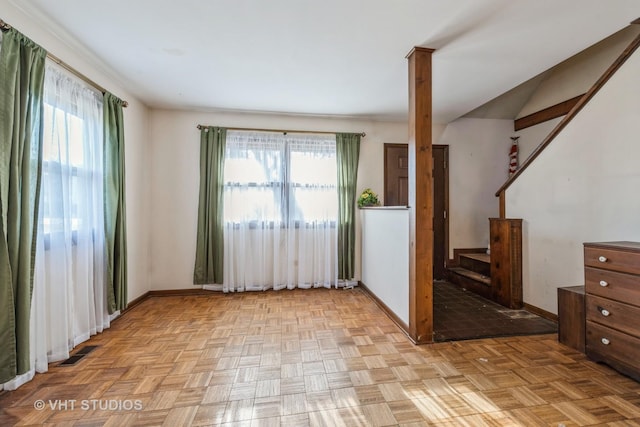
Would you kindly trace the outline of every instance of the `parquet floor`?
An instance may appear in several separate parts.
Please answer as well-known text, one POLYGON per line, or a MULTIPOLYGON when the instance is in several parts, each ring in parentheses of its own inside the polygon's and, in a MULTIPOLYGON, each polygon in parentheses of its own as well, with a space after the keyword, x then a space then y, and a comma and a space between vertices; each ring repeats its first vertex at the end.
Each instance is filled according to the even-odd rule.
POLYGON ((640 425, 640 384, 605 367, 588 361, 585 356, 559 344, 555 335, 498 338, 414 346, 360 289, 349 290, 288 291, 201 296, 150 298, 128 312, 108 329, 85 344, 100 346, 74 366, 55 366, 16 391, 0 394, 0 425, 149 426, 153 425, 290 426, 403 426, 506 425, 542 426, 601 425, 640 425), (44 409, 34 408, 42 401, 44 409))

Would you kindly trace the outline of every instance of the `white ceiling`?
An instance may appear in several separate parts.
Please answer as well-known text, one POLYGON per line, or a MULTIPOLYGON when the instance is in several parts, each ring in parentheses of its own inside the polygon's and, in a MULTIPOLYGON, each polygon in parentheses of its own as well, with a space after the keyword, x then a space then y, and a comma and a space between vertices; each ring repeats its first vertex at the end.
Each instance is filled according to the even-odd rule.
POLYGON ((321 115, 356 116, 383 119, 406 119, 408 102, 406 55, 414 45, 435 48, 433 59, 433 108, 435 122, 447 123, 624 27, 640 15, 640 2, 636 0, 241 0, 120 0, 97 1, 77 0, 9 0, 16 6, 38 20, 71 46, 78 46, 78 41, 102 63, 93 65, 108 69, 134 94, 149 106, 162 108, 259 111, 321 115))

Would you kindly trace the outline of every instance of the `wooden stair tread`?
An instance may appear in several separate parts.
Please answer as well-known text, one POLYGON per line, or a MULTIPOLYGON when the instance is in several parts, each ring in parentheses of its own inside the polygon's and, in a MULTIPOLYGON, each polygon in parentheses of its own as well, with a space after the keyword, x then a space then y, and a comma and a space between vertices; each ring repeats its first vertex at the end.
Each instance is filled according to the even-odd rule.
POLYGON ((452 272, 476 281, 488 286, 492 285, 491 284, 491 278, 487 276, 481 274, 464 268, 458 267, 453 267, 448 270, 452 272))
POLYGON ((490 264, 490 255, 485 253, 468 253, 464 254, 460 254, 461 259, 463 257, 472 259, 481 262, 485 263, 490 264))
POLYGON ((466 253, 464 254, 460 254, 459 259, 459 264, 455 267, 460 268, 472 271, 481 276, 487 277, 491 276, 491 267, 490 256, 485 253, 466 253))

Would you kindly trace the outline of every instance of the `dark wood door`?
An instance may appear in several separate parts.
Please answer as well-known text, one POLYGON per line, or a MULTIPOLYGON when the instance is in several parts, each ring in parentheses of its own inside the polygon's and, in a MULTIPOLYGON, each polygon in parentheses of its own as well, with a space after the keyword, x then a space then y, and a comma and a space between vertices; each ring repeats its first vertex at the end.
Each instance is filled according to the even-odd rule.
POLYGON ((448 243, 448 175, 447 167, 448 159, 448 146, 442 145, 433 145, 433 196, 434 194, 433 207, 434 217, 433 221, 434 235, 433 268, 433 276, 434 280, 441 280, 445 278, 445 264, 447 259, 448 243))
MULTIPOLYGON (((448 145, 433 145, 433 170, 434 218, 433 226, 434 230, 433 271, 434 280, 444 279, 445 263, 447 258, 448 244, 448 174, 447 166, 448 160, 448 145)), ((407 206, 408 202, 408 144, 384 144, 384 171, 385 175, 384 186, 384 206, 407 206)))
POLYGON ((384 190, 384 202, 385 206, 408 206, 408 144, 384 144, 384 169, 385 173, 384 190))

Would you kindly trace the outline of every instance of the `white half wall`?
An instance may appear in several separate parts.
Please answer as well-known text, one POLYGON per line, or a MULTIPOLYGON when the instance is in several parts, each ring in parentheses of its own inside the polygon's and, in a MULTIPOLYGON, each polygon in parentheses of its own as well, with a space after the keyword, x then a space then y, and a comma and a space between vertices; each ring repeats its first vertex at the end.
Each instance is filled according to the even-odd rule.
POLYGON ((38 20, 33 16, 28 16, 9 2, 3 1, 0 18, 63 61, 120 98, 128 101, 129 107, 124 109, 125 135, 126 186, 128 249, 128 300, 130 301, 144 294, 149 290, 148 273, 148 237, 149 197, 147 173, 148 169, 149 113, 148 108, 132 95, 123 89, 118 77, 105 71, 109 66, 97 62, 95 56, 83 49, 79 42, 74 42, 57 28, 55 33, 48 30, 53 23, 38 20))
POLYGON ((555 139, 506 191, 506 216, 523 218, 523 288, 524 302, 557 314, 557 287, 584 285, 583 260, 583 242, 640 239, 640 198, 637 193, 640 186, 640 146, 637 139, 640 134, 640 100, 637 95, 640 91, 640 52, 636 52, 555 139))
POLYGON ((409 208, 390 208, 383 207, 360 209, 363 236, 362 241, 362 281, 367 288, 394 313, 404 324, 408 329, 409 321, 409 222, 409 208))
MULTIPOLYGON (((345 119, 304 116, 218 112, 212 113, 191 111, 151 110, 151 148, 148 153, 151 176, 150 180, 151 210, 153 214, 149 219, 151 250, 150 284, 152 290, 160 290, 192 288, 196 241, 199 180, 199 151, 200 131, 196 128, 197 124, 231 127, 330 131, 343 132, 367 132, 361 143, 357 188, 359 193, 368 186, 382 197, 383 187, 383 143, 407 143, 409 125, 405 122, 379 122, 355 119, 345 119)), ((361 278, 360 268, 361 262, 360 245, 358 242, 356 256, 356 280, 361 278)), ((357 215, 356 240, 360 243, 360 223, 357 215)))
POLYGON ((462 118, 448 124, 438 143, 449 146, 449 258, 453 257, 453 249, 464 248, 487 247, 489 242, 489 218, 499 216, 499 201, 494 192, 506 181, 508 174, 508 155, 511 145, 510 136, 513 136, 513 120, 462 118))

